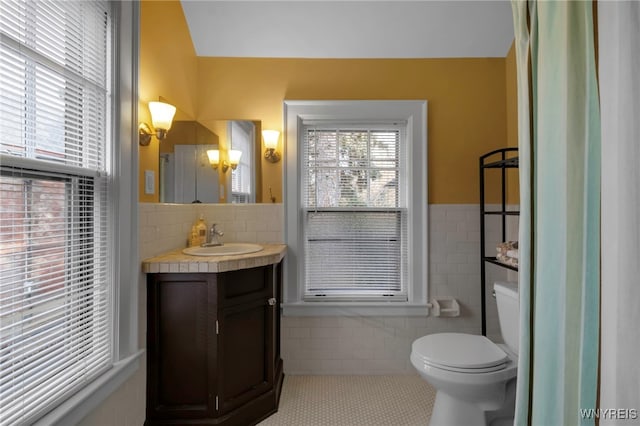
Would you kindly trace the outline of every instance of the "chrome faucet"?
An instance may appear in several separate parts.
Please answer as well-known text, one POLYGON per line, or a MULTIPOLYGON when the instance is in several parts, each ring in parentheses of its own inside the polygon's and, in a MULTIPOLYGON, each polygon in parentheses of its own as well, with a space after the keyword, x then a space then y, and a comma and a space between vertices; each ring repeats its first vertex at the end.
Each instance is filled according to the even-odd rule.
POLYGON ((205 247, 218 246, 220 246, 224 244, 220 241, 219 241, 218 237, 222 237, 224 234, 224 232, 217 229, 217 224, 213 223, 210 228, 209 233, 209 241, 201 246, 205 247))

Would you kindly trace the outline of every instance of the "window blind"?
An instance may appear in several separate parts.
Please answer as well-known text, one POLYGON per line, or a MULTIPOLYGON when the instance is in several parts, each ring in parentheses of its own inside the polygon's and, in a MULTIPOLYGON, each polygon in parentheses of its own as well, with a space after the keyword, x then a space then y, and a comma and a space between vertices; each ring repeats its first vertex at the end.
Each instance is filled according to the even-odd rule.
POLYGON ((239 164, 232 174, 232 194, 233 202, 240 203, 248 203, 254 201, 252 180, 253 158, 254 134, 254 127, 253 123, 246 121, 231 121, 231 145, 232 149, 240 150, 242 153, 239 164))
POLYGON ((110 284, 109 185, 111 114, 112 19, 109 2, 43 2, 1 1, 0 6, 0 80, 2 84, 0 94, 0 154, 0 269, 0 424, 30 423, 111 366, 112 359, 112 289, 110 284))
POLYGON ((305 300, 407 300, 407 211, 405 200, 402 169, 406 164, 401 147, 403 132, 400 125, 348 125, 332 126, 328 124, 321 126, 314 124, 303 127, 303 223, 305 287, 305 300))

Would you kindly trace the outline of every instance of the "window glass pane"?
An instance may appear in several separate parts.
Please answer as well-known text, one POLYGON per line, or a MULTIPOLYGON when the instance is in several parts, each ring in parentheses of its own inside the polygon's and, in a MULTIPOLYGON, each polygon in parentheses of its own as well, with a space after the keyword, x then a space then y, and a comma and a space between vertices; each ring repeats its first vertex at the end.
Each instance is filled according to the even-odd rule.
POLYGON ((25 156, 25 144, 23 144, 25 91, 24 87, 25 77, 25 73, 24 60, 12 50, 0 44, 0 81, 2 81, 2 90, 0 106, 0 115, 2 118, 0 121, 0 152, 20 156, 25 156), (10 68, 13 72, 6 72, 10 68))
POLYGON ((396 300, 406 300, 407 243, 406 228, 406 212, 399 204, 400 182, 400 131, 396 128, 385 129, 379 126, 345 127, 332 127, 328 124, 321 126, 306 126, 304 134, 303 158, 309 160, 303 165, 304 187, 306 193, 303 197, 305 221, 304 242, 305 297, 311 300, 324 300, 328 297, 353 300, 359 300, 392 297, 396 300))
POLYGON ((334 195, 337 197, 339 206, 348 207, 359 207, 368 206, 368 171, 364 169, 344 169, 339 171, 340 181, 340 186, 339 191, 334 195))
POLYGON ((382 296, 403 293, 406 253, 405 249, 406 227, 406 215, 405 211, 389 212, 348 212, 307 212, 305 223, 305 236, 306 294, 310 296, 322 295, 345 296, 365 295, 370 296, 382 296))
MULTIPOLYGON (((19 299, 32 298, 43 292, 60 288, 64 275, 66 192, 66 183, 61 181, 29 180, 2 176, 0 182, 0 197, 2 201, 0 225, 0 261, 3 273, 0 277, 0 283, 3 289, 10 288, 12 293, 19 299)), ((15 300, 4 297, 0 301, 3 308, 15 300)))
POLYGON ((19 43, 29 47, 36 53, 98 85, 106 87, 107 75, 104 65, 105 59, 108 55, 108 27, 109 23, 108 2, 102 1, 37 1, 3 0, 0 4, 0 9, 3 19, 1 31, 19 43))
POLYGON ((43 160, 105 172, 107 167, 103 143, 107 134, 109 92, 110 86, 107 76, 108 20, 105 2, 9 2, 0 2, 0 9, 9 24, 2 26, 1 31, 10 36, 1 43, 0 76, 4 88, 0 94, 0 110, 3 118, 0 129, 0 150, 11 155, 43 160), (18 42, 22 42, 29 48, 20 48, 18 42))
POLYGON ((369 137, 368 132, 355 130, 342 130, 337 133, 340 147, 339 164, 340 167, 364 167, 367 165, 368 153, 368 145, 369 137))
POLYGON ((336 169, 316 169, 314 174, 316 183, 315 188, 316 192, 315 207, 337 207, 339 204, 339 191, 338 193, 339 183, 336 169))
POLYGON ((65 102, 64 98, 65 88, 65 79, 41 66, 28 64, 27 68, 34 67, 34 77, 26 81, 34 84, 34 91, 27 90, 27 104, 33 103, 34 129, 27 127, 26 133, 33 131, 36 133, 26 138, 33 141, 35 146, 35 154, 32 158, 46 158, 56 161, 63 161, 65 157, 65 102))
POLYGON ((106 213, 100 213, 106 202, 95 194, 97 189, 92 179, 68 177, 47 177, 34 172, 5 171, 0 177, 0 268, 3 272, 0 276, 0 338, 2 345, 0 352, 0 403, 3 407, 0 423, 13 423, 25 415, 31 415, 43 409, 55 398, 63 397, 107 367, 111 361, 109 301, 110 288, 107 279, 107 248, 104 230, 106 213))
POLYGON ((399 207, 399 182, 400 152, 399 147, 400 133, 397 129, 387 130, 320 130, 309 127, 305 134, 306 156, 309 160, 304 177, 306 193, 305 199, 307 207, 399 207), (338 154, 334 149, 339 145, 339 157, 335 162, 332 156, 338 154))
POLYGON ((369 177, 370 199, 370 205, 376 207, 395 207, 399 205, 398 194, 398 170, 372 170, 369 177))
POLYGON ((337 166, 337 135, 335 131, 311 130, 308 134, 308 144, 309 162, 316 167, 320 167, 337 166))
POLYGON ((397 162, 399 154, 399 135, 397 131, 372 131, 371 134, 370 157, 372 161, 378 161, 383 160, 397 167, 397 162))

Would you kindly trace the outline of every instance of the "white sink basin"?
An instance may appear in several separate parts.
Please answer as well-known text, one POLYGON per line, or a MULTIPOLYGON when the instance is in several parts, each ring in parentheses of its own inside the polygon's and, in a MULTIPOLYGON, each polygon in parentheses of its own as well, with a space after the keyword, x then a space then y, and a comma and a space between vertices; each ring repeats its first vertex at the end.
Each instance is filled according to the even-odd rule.
POLYGON ((186 248, 181 251, 185 254, 196 256, 221 256, 245 254, 257 252, 263 250, 263 247, 257 244, 245 243, 226 243, 220 246, 202 247, 199 246, 186 248))

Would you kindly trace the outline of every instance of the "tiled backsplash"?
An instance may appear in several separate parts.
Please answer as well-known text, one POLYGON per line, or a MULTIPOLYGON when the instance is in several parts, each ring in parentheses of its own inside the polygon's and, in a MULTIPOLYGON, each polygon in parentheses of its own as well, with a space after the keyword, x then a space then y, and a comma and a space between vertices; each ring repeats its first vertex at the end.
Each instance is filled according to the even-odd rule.
POLYGON ((282 204, 163 204, 139 203, 140 249, 140 260, 147 258, 185 246, 192 226, 202 213, 208 226, 215 222, 224 233, 221 241, 232 242, 283 243, 284 222, 282 204))
MULTIPOLYGON (((481 330, 480 321, 480 252, 479 205, 439 205, 430 205, 429 214, 430 285, 429 297, 455 297, 461 305, 461 316, 453 318, 423 317, 283 317, 282 349, 286 374, 410 374, 414 372, 409 360, 411 342, 418 337, 436 332, 449 331, 479 334, 481 330)), ((257 204, 253 205, 211 204, 172 205, 166 204, 140 204, 140 259, 151 257, 186 245, 187 235, 201 213, 209 226, 214 220, 225 233, 224 241, 284 243, 284 210, 282 204, 257 204)), ((491 286, 494 281, 507 279, 507 270, 487 264, 487 322, 489 338, 499 338, 496 304, 491 294, 491 286)), ((487 219, 487 253, 493 253, 500 238, 499 220, 487 219)), ((508 229, 518 229, 516 224, 508 229)))

